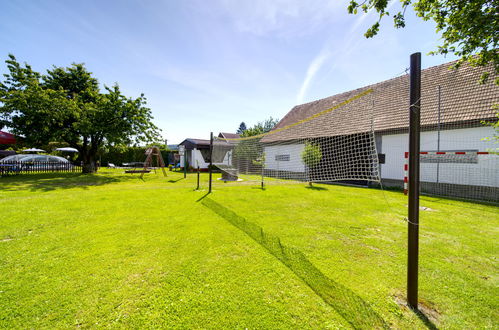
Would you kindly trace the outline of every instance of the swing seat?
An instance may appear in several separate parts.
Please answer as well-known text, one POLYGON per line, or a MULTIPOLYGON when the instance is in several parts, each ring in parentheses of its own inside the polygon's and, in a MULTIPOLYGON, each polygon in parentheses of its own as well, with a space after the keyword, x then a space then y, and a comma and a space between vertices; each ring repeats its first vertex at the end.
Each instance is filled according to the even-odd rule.
POLYGON ((150 170, 126 170, 125 173, 149 173, 152 171, 150 170))

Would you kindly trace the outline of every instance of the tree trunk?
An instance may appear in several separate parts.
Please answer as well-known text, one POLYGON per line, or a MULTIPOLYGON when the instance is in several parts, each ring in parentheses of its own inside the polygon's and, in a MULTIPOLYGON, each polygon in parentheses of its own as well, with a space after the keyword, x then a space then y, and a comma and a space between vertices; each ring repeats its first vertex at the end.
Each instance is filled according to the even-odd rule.
POLYGON ((312 187, 311 169, 309 166, 306 166, 306 179, 310 187, 312 187))
POLYGON ((97 168, 96 166, 95 155, 88 153, 84 153, 82 159, 83 157, 83 160, 82 173, 87 174, 95 173, 97 168))

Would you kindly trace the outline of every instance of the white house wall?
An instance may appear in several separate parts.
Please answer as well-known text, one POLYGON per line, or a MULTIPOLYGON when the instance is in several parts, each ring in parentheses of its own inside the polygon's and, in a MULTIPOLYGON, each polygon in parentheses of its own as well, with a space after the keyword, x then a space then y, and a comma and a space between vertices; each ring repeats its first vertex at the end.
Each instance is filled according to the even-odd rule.
POLYGON ((229 150, 225 153, 223 161, 222 162, 214 163, 214 165, 220 165, 229 166, 227 167, 233 166, 232 162, 233 158, 233 150, 229 150))
POLYGON ((199 150, 195 148, 194 149, 189 151, 191 153, 191 157, 192 161, 190 164, 193 168, 197 168, 199 165, 200 169, 204 169, 208 168, 209 164, 210 163, 205 162, 200 150, 199 150))
POLYGON ((292 144, 288 145, 264 146, 265 160, 265 168, 269 170, 275 170, 295 172, 305 172, 306 168, 302 161, 301 155, 305 146, 304 144, 292 144), (280 160, 276 160, 276 156, 282 156, 285 155, 289 155, 289 161, 280 160))
MULTIPOLYGON (((499 187, 499 155, 478 155, 478 163, 420 163, 421 182, 437 182, 437 166, 438 168, 438 182, 469 185, 499 187)), ((493 142, 481 140, 484 138, 494 136, 494 131, 493 127, 485 127, 445 130, 440 131, 440 151, 463 151, 470 150, 485 151, 498 147, 493 142)), ((385 164, 381 164, 381 178, 403 180, 404 174, 403 168, 405 163, 404 155, 408 148, 408 134, 395 134, 393 135, 383 135, 380 153, 385 154, 385 164)), ((437 151, 437 131, 421 132, 421 151, 437 151)))
MULTIPOLYGON (((207 169, 209 166, 209 162, 205 162, 200 150, 199 150, 195 148, 192 150, 186 150, 185 152, 187 156, 187 161, 189 162, 189 166, 191 166, 196 169, 199 164, 200 169, 207 169)), ((232 152, 230 152, 226 154, 224 159, 222 163, 214 163, 214 165, 223 164, 230 164, 231 156, 232 152)), ((180 166, 183 167, 184 165, 184 156, 180 156, 180 166)))

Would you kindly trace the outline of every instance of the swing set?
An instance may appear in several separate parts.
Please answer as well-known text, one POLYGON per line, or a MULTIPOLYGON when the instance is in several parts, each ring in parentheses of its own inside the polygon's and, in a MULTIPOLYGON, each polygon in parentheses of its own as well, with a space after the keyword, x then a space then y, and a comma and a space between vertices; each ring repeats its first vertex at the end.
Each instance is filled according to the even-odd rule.
MULTIPOLYGON (((143 164, 143 168, 141 169, 126 170, 125 173, 129 173, 132 174, 137 173, 141 173, 140 178, 142 179, 145 173, 150 173, 151 171, 149 168, 153 167, 153 157, 155 157, 157 161, 157 163, 162 170, 164 176, 166 177, 167 175, 165 170, 165 166, 159 147, 155 146, 152 147, 147 149, 145 153, 146 157, 146 158, 143 164)), ((155 173, 156 173, 156 169, 154 168, 155 173)))

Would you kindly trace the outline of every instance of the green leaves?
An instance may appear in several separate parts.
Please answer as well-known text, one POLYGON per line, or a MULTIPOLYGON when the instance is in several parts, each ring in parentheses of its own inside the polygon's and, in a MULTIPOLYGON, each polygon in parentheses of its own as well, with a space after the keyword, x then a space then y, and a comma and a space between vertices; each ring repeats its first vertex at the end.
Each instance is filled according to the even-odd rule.
POLYGON ((322 159, 322 152, 320 146, 320 145, 312 143, 313 142, 306 142, 305 145, 304 149, 301 155, 302 160, 305 165, 309 168, 313 168, 315 166, 319 164, 322 159))
POLYGON ((351 0, 349 5, 347 9, 349 14, 357 14, 358 11, 357 10, 359 6, 359 4, 355 1, 351 0))
MULTIPOLYGON (((491 122, 483 121, 482 124, 494 128, 494 133, 492 137, 487 137, 482 139, 482 141, 491 141, 495 143, 493 144, 499 144, 499 104, 495 104, 493 108, 497 111, 496 114, 497 121, 493 122, 491 122)), ((488 149, 488 151, 499 155, 499 147, 495 147, 497 148, 492 148, 488 149)))
POLYGON ((367 38, 371 38, 375 36, 379 31, 379 26, 380 26, 379 22, 377 22, 371 26, 366 32, 364 35, 367 38))
MULTIPOLYGON (((492 62, 495 72, 499 74, 499 27, 499 6, 497 1, 489 0, 400 0, 401 10, 392 16, 396 28, 405 28, 405 12, 411 3, 416 15, 427 21, 432 19, 436 24, 436 31, 441 33, 442 42, 432 54, 444 54, 453 53, 474 66, 484 66, 492 62)), ((349 14, 357 14, 358 7, 364 12, 375 10, 379 15, 379 19, 365 32, 365 37, 370 38, 378 34, 381 20, 384 16, 391 16, 386 10, 389 1, 383 0, 366 0, 360 4, 353 0, 349 2, 348 10, 349 14)), ((481 81, 485 81, 488 77, 484 76, 481 81)), ((499 84, 499 78, 495 83, 499 84)))
POLYGON ((246 129, 242 132, 241 137, 248 137, 262 134, 266 133, 270 131, 276 126, 279 121, 279 119, 275 119, 271 117, 270 117, 262 122, 259 122, 252 127, 246 129))
POLYGON ((12 54, 6 62, 9 73, 4 74, 4 81, 0 82, 0 123, 9 127, 16 134, 25 136, 25 141, 33 146, 44 144, 54 141, 64 141, 70 146, 78 149, 84 161, 90 165, 103 145, 108 143, 125 144, 158 140, 159 130, 152 122, 151 110, 146 107, 146 100, 143 94, 136 98, 127 98, 121 92, 117 84, 111 87, 105 87, 105 92, 100 92, 98 81, 82 64, 73 64, 69 67, 54 67, 44 75, 33 71, 28 64, 20 65, 12 54))

